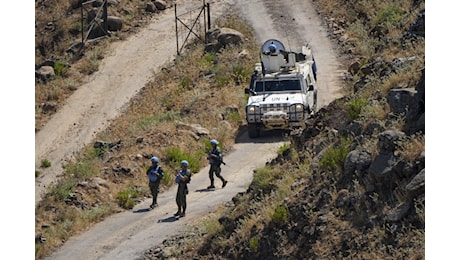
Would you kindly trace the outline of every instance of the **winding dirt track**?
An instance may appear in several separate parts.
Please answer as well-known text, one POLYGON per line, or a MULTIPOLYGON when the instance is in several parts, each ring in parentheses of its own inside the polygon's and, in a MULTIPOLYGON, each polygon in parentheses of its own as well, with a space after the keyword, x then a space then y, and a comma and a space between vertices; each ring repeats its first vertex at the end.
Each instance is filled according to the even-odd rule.
MULTIPOLYGON (((51 161, 52 165, 36 182, 36 204, 40 199, 41 194, 60 174, 62 164, 71 159, 74 153, 93 141, 94 135, 103 128, 122 111, 127 102, 150 80, 150 76, 166 62, 174 57, 176 51, 174 21, 174 10, 170 9, 152 22, 149 26, 136 35, 120 43, 116 43, 111 56, 105 59, 98 72, 70 98, 68 102, 36 136, 36 165, 45 158, 51 161)), ((132 211, 119 213, 99 223, 89 230, 68 240, 65 245, 47 259, 124 259, 136 259, 142 256, 144 251, 161 243, 164 239, 177 234, 201 216, 213 211, 220 205, 228 201, 239 192, 244 192, 251 181, 253 170, 263 165, 276 156, 277 150, 285 141, 280 133, 266 133, 259 139, 248 139, 246 133, 239 137, 230 154, 226 155, 226 162, 230 167, 223 166, 223 175, 230 181, 225 189, 218 188, 211 192, 203 189, 210 183, 207 176, 208 166, 195 175, 190 185, 191 192, 188 196, 187 216, 175 222, 171 215, 176 211, 175 198, 175 187, 160 194, 158 201, 160 206, 152 211, 146 211, 150 201, 146 201, 135 207, 132 211)), ((228 5, 234 6, 241 16, 255 28, 257 41, 261 43, 270 38, 280 39, 289 48, 294 51, 303 44, 309 42, 312 47, 318 67, 318 100, 320 108, 341 96, 338 82, 343 74, 332 44, 328 38, 326 30, 310 2, 305 0, 275 1, 218 0, 210 2, 211 16, 216 17, 229 10, 228 5)), ((192 6, 198 6, 203 2, 199 0, 190 1, 178 0, 178 8, 186 10, 192 6)))

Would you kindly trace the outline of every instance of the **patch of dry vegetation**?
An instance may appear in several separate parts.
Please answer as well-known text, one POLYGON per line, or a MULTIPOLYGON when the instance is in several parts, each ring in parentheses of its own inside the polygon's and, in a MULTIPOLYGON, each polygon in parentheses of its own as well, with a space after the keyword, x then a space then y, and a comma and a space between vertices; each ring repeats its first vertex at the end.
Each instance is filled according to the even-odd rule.
POLYGON ((42 200, 36 209, 36 232, 46 239, 46 243, 36 243, 36 259, 48 255, 70 237, 90 227, 107 216, 132 206, 150 195, 146 183, 145 171, 150 164, 149 158, 153 155, 158 156, 166 172, 166 176, 162 182, 162 191, 173 184, 170 174, 178 165, 179 157, 186 157, 192 164, 192 170, 196 171, 205 165, 205 151, 209 149, 209 139, 214 138, 219 140, 224 151, 231 147, 242 123, 245 99, 242 82, 248 81, 253 69, 254 59, 257 55, 258 47, 254 45, 251 31, 233 16, 215 22, 220 26, 229 27, 244 33, 249 40, 240 46, 230 46, 215 54, 203 54, 203 43, 193 43, 187 46, 185 53, 176 59, 174 63, 168 64, 148 83, 132 101, 130 106, 104 131, 98 135, 96 139, 111 143, 121 143, 120 148, 114 149, 87 147, 75 162, 67 165, 65 175, 42 200), (210 131, 210 135, 198 139, 189 129, 190 124, 199 124, 210 131), (105 185, 95 185, 95 178, 104 180, 105 185), (244 49, 251 55, 239 55, 244 49))
MULTIPOLYGON (((146 12, 144 7, 145 2, 141 0, 118 0, 116 5, 109 5, 108 9, 109 15, 120 17, 123 21, 123 27, 121 31, 111 33, 110 37, 102 41, 88 41, 81 52, 66 52, 71 45, 82 40, 82 31, 86 35, 86 20, 84 23, 85 29, 81 29, 81 10, 79 3, 87 1, 73 0, 37 0, 35 4, 35 62, 36 66, 48 60, 56 61, 66 67, 64 73, 56 73, 56 78, 45 81, 36 78, 35 87, 35 127, 37 132, 44 125, 55 112, 60 109, 67 98, 84 83, 85 77, 98 70, 100 61, 106 54, 110 42, 124 39, 128 36, 138 31, 143 25, 147 24, 155 13, 146 12), (48 110, 43 108, 43 104, 52 104, 56 109, 48 110)), ((86 19, 87 13, 86 8, 83 14, 86 19)), ((170 5, 174 1, 165 1, 170 5)))
MULTIPOLYGON (((173 250, 162 255, 159 259, 174 257, 192 258, 198 256, 211 259, 267 259, 271 258, 286 259, 424 259, 425 249, 425 211, 424 202, 414 198, 415 213, 411 213, 407 218, 397 222, 383 220, 390 210, 407 195, 400 191, 408 183, 396 181, 395 196, 376 189, 373 194, 368 194, 370 182, 366 177, 351 179, 343 176, 343 159, 348 152, 332 146, 327 149, 339 152, 329 154, 328 166, 339 166, 320 170, 312 166, 313 162, 307 144, 294 144, 301 149, 287 149, 267 167, 257 170, 248 192, 234 197, 232 206, 228 206, 209 216, 208 222, 214 227, 209 231, 199 224, 182 238, 165 243, 172 249, 178 244, 190 250, 173 250), (286 182, 283 176, 291 176, 294 180, 286 182), (288 210, 285 216, 280 205, 288 210), (274 196, 282 190, 283 197, 274 196), (344 197, 348 203, 341 204, 344 197)), ((351 108, 351 119, 363 120, 365 125, 381 120, 386 122, 388 129, 403 130, 405 117, 398 117, 388 120, 390 109, 385 97, 391 89, 416 86, 421 77, 424 64, 424 38, 401 41, 402 37, 424 6, 423 1, 315 1, 321 13, 346 25, 345 33, 350 39, 341 47, 361 59, 362 66, 381 58, 384 62, 390 62, 396 58, 414 57, 414 62, 387 76, 369 75, 365 86, 342 101, 333 103, 328 111, 346 111, 351 108)), ((411 163, 417 160, 425 149, 425 134, 417 133, 399 142, 396 153, 411 163)), ((377 139, 369 139, 359 145, 372 153, 372 158, 378 153, 377 139)), ((331 129, 339 124, 332 114, 324 113, 324 122, 331 122, 331 129)), ((353 78, 354 84, 362 75, 353 78)), ((323 136, 331 133, 318 133, 323 136)), ((152 256, 146 254, 146 259, 152 256)))
MULTIPOLYGON (((108 129, 99 135, 99 139, 111 142, 123 140, 123 148, 116 151, 96 151, 91 146, 81 156, 78 164, 68 166, 66 176, 36 209, 36 231, 40 231, 47 240, 45 244, 36 244, 36 259, 46 255, 65 240, 108 215, 123 209, 116 199, 120 192, 131 191, 140 199, 148 196, 144 172, 149 163, 147 159, 153 154, 158 155, 167 172, 176 167, 175 161, 168 157, 168 147, 173 147, 203 163, 202 158, 192 152, 204 150, 205 142, 198 141, 182 128, 183 124, 199 123, 211 131, 211 136, 222 141, 224 147, 230 147, 241 122, 244 99, 241 82, 247 81, 258 53, 258 46, 254 46, 250 28, 231 17, 219 23, 243 32, 251 40, 239 48, 229 48, 218 54, 203 54, 200 44, 189 45, 187 54, 167 66, 132 100, 131 105, 108 129), (110 189, 104 192, 86 188, 82 183, 95 176, 101 176, 110 183, 110 189), (116 166, 131 168, 130 174, 126 175, 111 171, 116 166), (237 106, 239 114, 227 114, 224 107, 237 106), (235 59, 242 48, 248 49, 250 55, 235 59)), ((196 222, 179 242, 171 243, 167 255, 192 259, 198 255, 225 259, 246 258, 259 258, 265 256, 332 259, 424 259, 424 202, 416 202, 418 221, 369 226, 369 221, 377 223, 380 217, 391 208, 382 194, 372 194, 365 200, 366 180, 354 180, 347 182, 341 178, 341 167, 313 172, 311 154, 306 150, 284 147, 277 159, 264 168, 258 169, 247 193, 236 196, 232 207, 224 207, 196 222), (342 196, 355 199, 351 208, 334 207, 330 204, 342 196)), ((344 48, 353 50, 355 56, 364 57, 363 64, 378 56, 388 61, 401 57, 418 57, 413 65, 387 78, 374 77, 366 88, 354 94, 352 100, 372 100, 403 83, 413 85, 420 77, 420 70, 424 62, 424 41, 411 42, 409 47, 391 43, 377 48, 379 36, 370 34, 375 29, 390 37, 399 37, 415 19, 417 12, 425 6, 417 1, 329 1, 316 1, 321 12, 347 24, 347 32, 352 38, 344 48)), ((417 158, 424 149, 424 136, 415 135, 400 143, 398 152, 409 161, 417 158)), ((357 110, 356 116, 371 121, 384 119, 388 114, 388 104, 370 102, 357 110)), ((367 141, 363 146, 376 150, 376 142, 367 141)), ((396 119, 391 126, 401 130, 402 122, 396 119)), ((337 105, 345 112, 349 103, 343 102, 337 105)), ((166 180, 161 189, 167 188, 169 184, 166 180)))

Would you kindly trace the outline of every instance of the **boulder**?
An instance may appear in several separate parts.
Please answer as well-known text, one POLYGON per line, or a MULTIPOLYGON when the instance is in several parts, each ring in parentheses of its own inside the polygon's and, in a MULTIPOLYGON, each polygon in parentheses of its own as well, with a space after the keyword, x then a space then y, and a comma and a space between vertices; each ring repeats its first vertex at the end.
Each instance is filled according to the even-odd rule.
POLYGON ((401 114, 405 115, 410 107, 414 107, 418 105, 417 100, 413 97, 415 97, 416 92, 414 88, 406 88, 404 89, 391 89, 389 92, 388 97, 388 101, 390 108, 391 112, 395 113, 396 114, 401 114))
POLYGON ((356 172, 361 173, 368 169, 370 165, 371 161, 371 154, 367 151, 354 150, 349 153, 346 157, 344 164, 344 174, 347 175, 351 175, 355 173, 356 172))
POLYGON ((51 66, 43 66, 36 70, 35 73, 36 77, 45 81, 49 80, 55 77, 55 75, 54 68, 51 66))
POLYGON ((393 152, 396 150, 396 142, 400 140, 406 136, 404 132, 396 130, 387 130, 379 134, 378 139, 378 146, 379 148, 382 153, 393 152))
POLYGON ((108 30, 111 31, 120 31, 122 28, 123 23, 121 18, 114 16, 108 16, 107 19, 108 30))
POLYGON ((166 2, 161 0, 157 0, 153 1, 153 3, 158 10, 165 10, 167 7, 166 2))
POLYGON ((244 37, 243 34, 238 31, 235 30, 230 28, 220 28, 220 32, 218 36, 217 37, 217 41, 223 45, 225 46, 229 44, 239 44, 243 42, 244 41, 244 37))

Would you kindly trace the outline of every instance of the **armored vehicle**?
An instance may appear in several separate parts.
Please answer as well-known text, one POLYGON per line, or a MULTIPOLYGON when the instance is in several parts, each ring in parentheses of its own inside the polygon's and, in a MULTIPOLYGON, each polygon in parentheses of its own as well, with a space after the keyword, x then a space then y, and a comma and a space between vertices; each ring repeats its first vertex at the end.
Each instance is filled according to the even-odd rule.
POLYGON ((298 128, 302 128, 306 127, 306 120, 316 112, 317 102, 316 75, 316 63, 313 56, 311 48, 307 45, 301 47, 301 52, 286 51, 283 43, 275 39, 269 39, 262 45, 260 57, 262 61, 255 64, 255 68, 251 78, 249 88, 245 88, 245 93, 249 94, 246 109, 246 118, 248 129, 248 134, 250 138, 255 138, 259 136, 261 130, 280 129, 290 131, 298 128))

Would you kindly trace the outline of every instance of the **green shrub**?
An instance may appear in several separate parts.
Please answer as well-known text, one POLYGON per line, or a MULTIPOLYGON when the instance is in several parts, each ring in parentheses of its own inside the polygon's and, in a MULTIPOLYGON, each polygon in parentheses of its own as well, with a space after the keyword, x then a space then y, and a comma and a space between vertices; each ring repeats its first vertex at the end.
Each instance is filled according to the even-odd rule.
POLYGON ((195 152, 194 154, 190 154, 183 152, 180 148, 176 147, 168 147, 166 151, 166 158, 172 168, 174 169, 178 168, 181 161, 183 160, 187 160, 189 164, 189 169, 193 172, 197 172, 199 171, 201 167, 200 163, 200 159, 203 155, 203 153, 199 151, 195 152))
POLYGON ((248 81, 252 72, 253 71, 250 71, 244 66, 240 64, 237 64, 237 65, 233 67, 232 75, 236 84, 239 85, 248 81))
POLYGON ((101 158, 106 153, 106 149, 103 147, 99 147, 101 148, 93 148, 89 151, 88 155, 88 159, 97 158, 101 158))
POLYGON ((403 20, 404 16, 404 11, 398 5, 394 4, 392 4, 385 8, 382 8, 377 14, 372 21, 372 25, 375 26, 380 24, 385 25, 392 27, 395 27, 403 20))
POLYGON ((143 130, 147 130, 148 129, 153 125, 159 122, 180 120, 180 118, 181 118, 179 113, 175 111, 165 111, 167 112, 158 115, 154 115, 146 117, 141 119, 136 122, 136 126, 143 130))
POLYGON ((352 142, 352 139, 348 139, 341 137, 338 145, 331 147, 328 148, 319 162, 319 166, 323 169, 329 169, 331 170, 342 169, 345 161, 346 157, 350 151, 352 142))
POLYGON ((283 223, 287 220, 287 210, 285 206, 281 205, 280 205, 275 208, 275 211, 273 215, 273 221, 278 224, 283 223))
POLYGON ((99 169, 97 165, 90 159, 86 159, 82 161, 74 163, 70 163, 66 166, 65 170, 65 174, 73 177, 79 179, 85 180, 97 175, 99 173, 99 169))
POLYGON ((51 166, 51 162, 48 160, 47 159, 43 159, 41 162, 41 167, 43 168, 47 168, 51 166))
POLYGON ((68 182, 59 181, 55 186, 51 188, 51 196, 55 198, 53 199, 56 201, 63 201, 69 198, 70 196, 73 192, 74 186, 75 188, 76 182, 74 181, 66 181, 68 182))
POLYGON ((274 186, 273 181, 277 178, 281 176, 281 170, 278 168, 271 169, 271 168, 266 166, 256 170, 253 177, 253 181, 251 185, 252 185, 254 189, 258 190, 267 191, 271 190, 274 186))
POLYGON ((229 76, 223 75, 217 75, 215 78, 215 86, 219 88, 225 87, 227 85, 231 82, 231 78, 227 77, 229 76))
POLYGON ((283 155, 288 149, 289 151, 290 145, 291 144, 286 143, 284 144, 280 147, 278 149, 277 154, 279 155, 283 155))
POLYGON ((174 183, 173 182, 175 178, 174 175, 175 177, 174 173, 172 173, 168 171, 164 171, 164 176, 161 181, 161 182, 167 186, 169 186, 174 183))
POLYGON ((35 177, 37 177, 42 173, 40 171, 36 170, 35 171, 35 177))
POLYGON ((127 209, 131 209, 134 207, 135 203, 134 199, 139 197, 139 193, 133 189, 130 189, 126 191, 122 191, 118 192, 117 196, 118 204, 121 207, 127 209))
POLYGON ((180 79, 178 91, 181 93, 186 90, 190 90, 192 86, 193 82, 191 78, 187 76, 186 76, 180 79))
POLYGON ((259 243, 259 239, 256 237, 254 237, 250 239, 249 244, 249 248, 250 248, 252 252, 257 252, 259 243))
POLYGON ((54 69, 56 76, 65 76, 65 75, 67 71, 67 69, 64 63, 63 62, 59 60, 54 63, 54 69))
POLYGON ((238 112, 234 111, 233 111, 227 114, 227 116, 228 120, 235 124, 239 124, 241 121, 241 116, 238 112))
POLYGON ((351 100, 347 105, 347 109, 346 113, 347 117, 349 120, 353 120, 358 119, 361 112, 362 108, 368 104, 368 102, 367 101, 363 99, 358 97, 358 98, 351 100))

